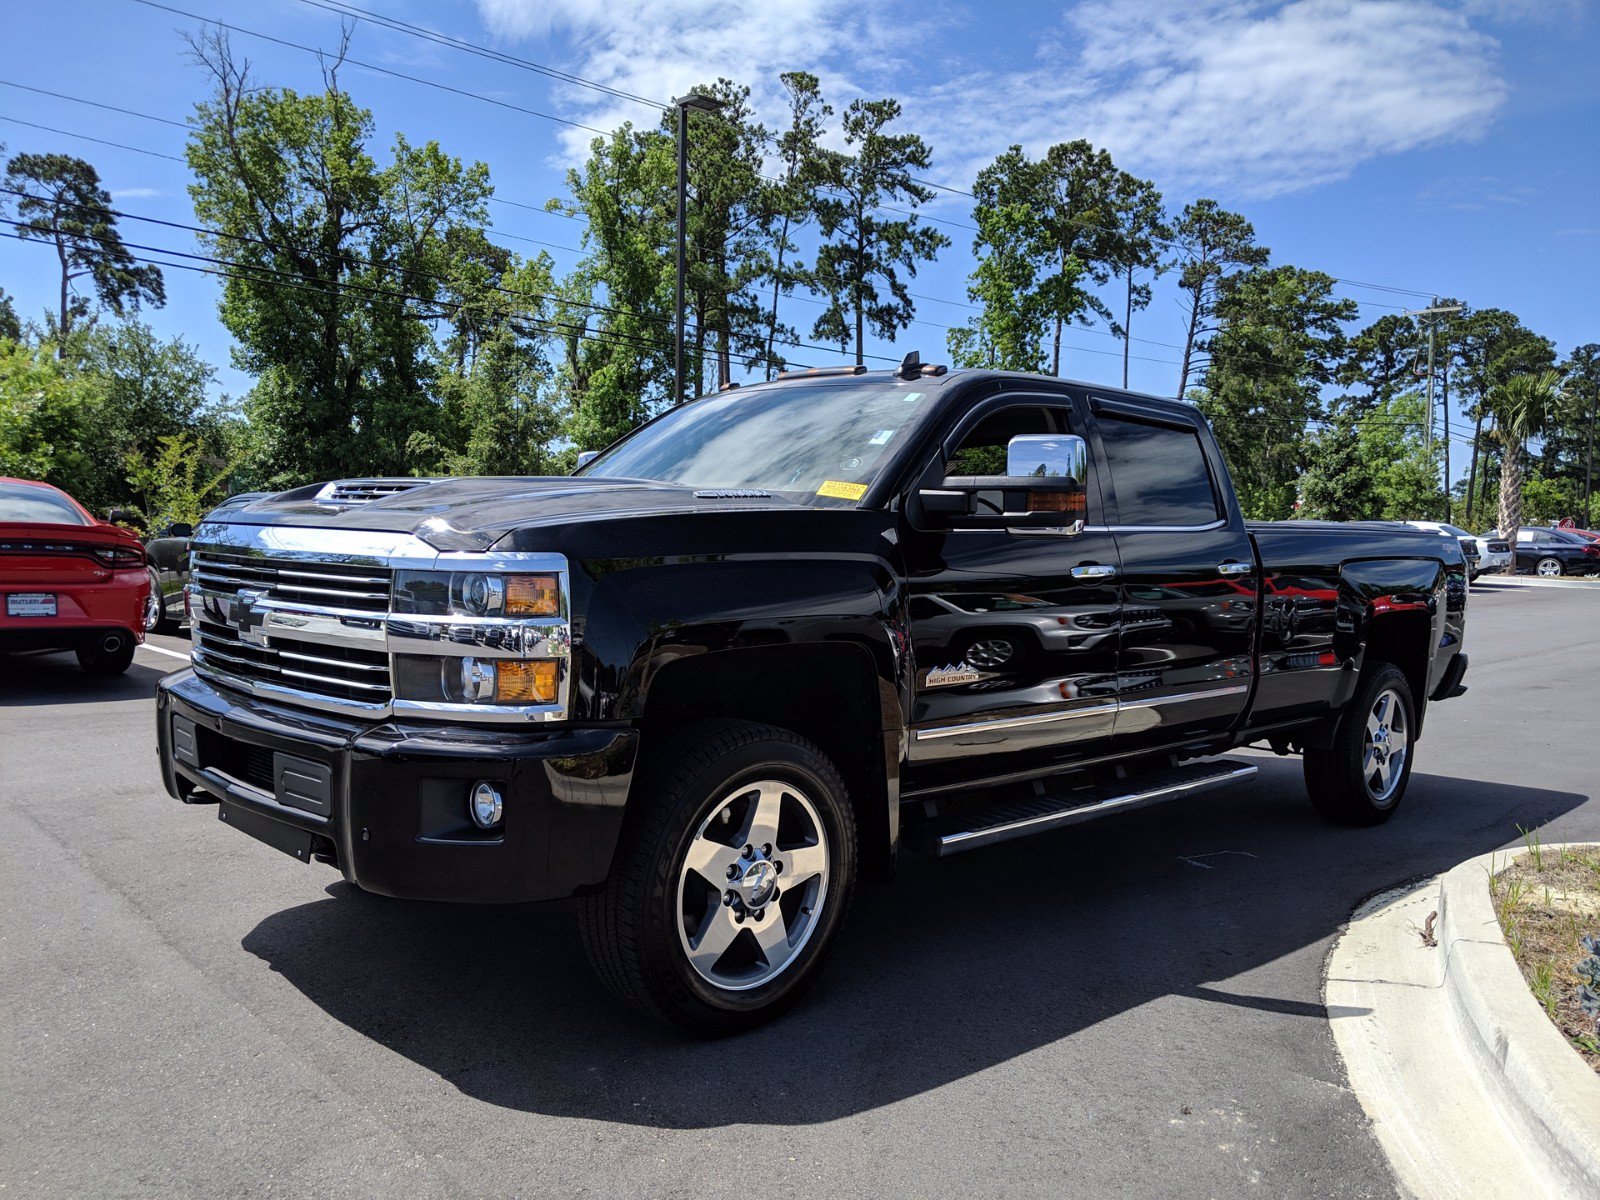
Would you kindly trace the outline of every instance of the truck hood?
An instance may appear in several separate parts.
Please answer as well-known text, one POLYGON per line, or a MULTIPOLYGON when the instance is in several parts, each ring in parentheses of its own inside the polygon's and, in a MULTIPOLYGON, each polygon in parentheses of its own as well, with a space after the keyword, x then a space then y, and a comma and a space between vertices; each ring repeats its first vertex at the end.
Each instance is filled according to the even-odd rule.
POLYGON ((515 529, 568 525, 580 521, 615 520, 679 512, 792 511, 804 506, 780 498, 738 491, 693 488, 643 479, 566 477, 479 477, 423 481, 400 492, 367 502, 344 505, 317 498, 329 490, 321 484, 272 495, 215 515, 207 520, 225 524, 316 527, 412 534, 441 551, 483 551, 515 529))

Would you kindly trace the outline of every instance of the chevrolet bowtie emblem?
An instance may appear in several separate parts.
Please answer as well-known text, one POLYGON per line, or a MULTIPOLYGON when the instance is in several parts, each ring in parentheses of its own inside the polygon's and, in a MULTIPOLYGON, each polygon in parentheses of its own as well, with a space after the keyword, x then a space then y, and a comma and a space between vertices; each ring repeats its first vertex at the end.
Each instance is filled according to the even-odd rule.
POLYGON ((238 630, 241 640, 257 645, 266 646, 267 640, 263 629, 266 613, 254 607, 255 602, 265 596, 265 592, 260 590, 242 589, 232 598, 228 616, 229 624, 238 630))

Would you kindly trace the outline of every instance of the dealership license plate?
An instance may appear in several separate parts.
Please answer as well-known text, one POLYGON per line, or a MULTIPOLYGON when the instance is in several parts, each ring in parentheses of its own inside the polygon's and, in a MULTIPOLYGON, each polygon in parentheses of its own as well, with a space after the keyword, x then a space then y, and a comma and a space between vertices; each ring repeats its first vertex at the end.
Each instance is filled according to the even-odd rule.
POLYGON ((6 597, 6 612, 9 617, 57 617, 57 598, 55 594, 43 593, 13 593, 6 597))

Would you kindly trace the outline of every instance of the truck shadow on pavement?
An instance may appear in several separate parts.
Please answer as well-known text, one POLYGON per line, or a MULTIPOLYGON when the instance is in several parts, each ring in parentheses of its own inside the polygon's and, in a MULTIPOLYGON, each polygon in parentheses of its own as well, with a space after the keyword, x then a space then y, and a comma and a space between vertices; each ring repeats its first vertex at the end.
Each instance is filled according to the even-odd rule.
MULTIPOLYGON (((1149 1003, 1176 996, 1216 1006, 1214 1014, 1183 1017, 1172 1032, 1201 1031, 1191 1045, 1171 1044, 1158 1053, 1215 1058, 1204 1033, 1295 1045, 1311 1078, 1340 1077, 1321 993, 1321 963, 1327 942, 1362 899, 1390 886, 1443 871, 1570 811, 1586 796, 1419 773, 1399 814, 1384 828, 1353 831, 1325 823, 1305 801, 1298 762, 1264 759, 1253 784, 945 860, 905 859, 893 885, 862 887, 822 980, 793 1012, 759 1031, 722 1041, 699 1041, 658 1030, 611 997, 587 969, 568 905, 469 907, 393 901, 335 883, 328 898, 280 912, 258 924, 242 943, 335 1019, 490 1104, 544 1114, 667 1128, 826 1122, 871 1110, 961 1079, 1149 1003)), ((1061 1078, 1062 1115, 1075 1108, 1073 1078, 1061 1078)))
POLYGON ((158 681, 170 671, 150 666, 136 659, 124 674, 112 676, 94 676, 80 669, 74 654, 67 652, 0 654, 0 708, 126 700, 149 701, 155 694, 158 681))

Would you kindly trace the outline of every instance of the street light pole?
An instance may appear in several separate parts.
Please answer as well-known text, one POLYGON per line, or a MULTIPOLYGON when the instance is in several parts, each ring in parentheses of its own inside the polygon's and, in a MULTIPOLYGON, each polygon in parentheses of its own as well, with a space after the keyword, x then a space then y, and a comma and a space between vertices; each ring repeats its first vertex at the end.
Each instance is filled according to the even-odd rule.
POLYGON ((688 122, 690 109, 708 113, 716 113, 726 106, 725 102, 697 93, 690 93, 673 101, 677 114, 676 136, 677 168, 676 223, 676 256, 673 401, 674 406, 682 404, 686 396, 684 368, 685 334, 686 226, 688 160, 688 122))

